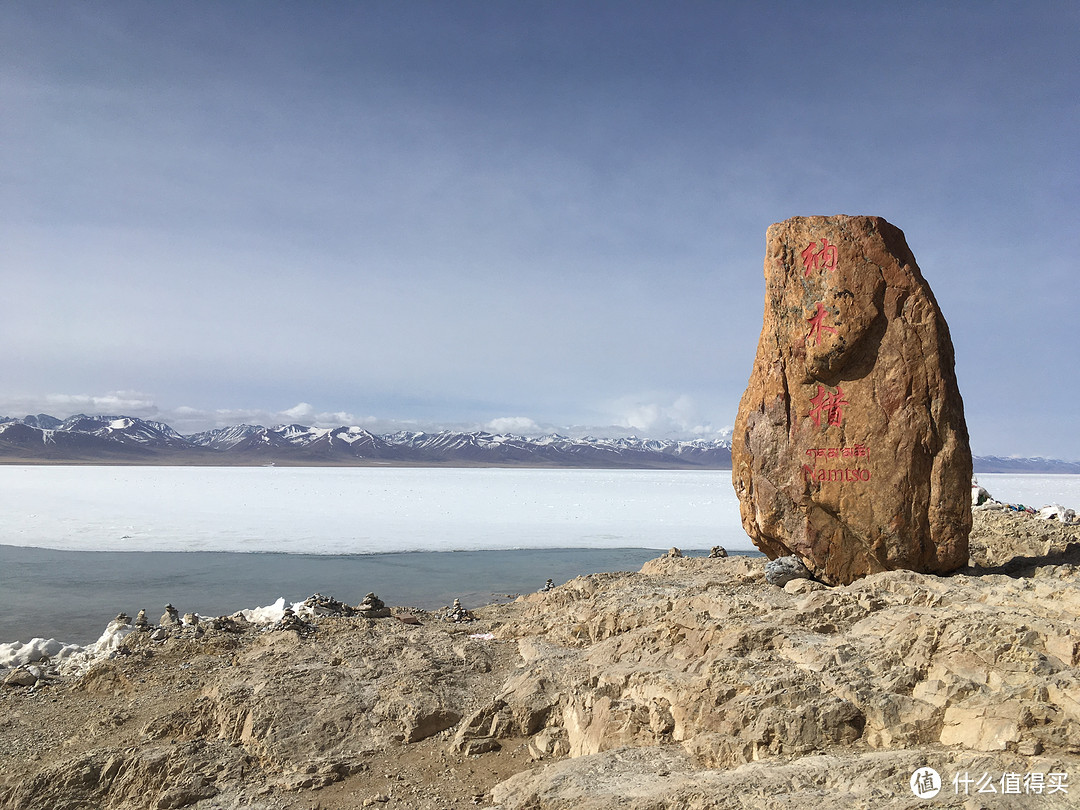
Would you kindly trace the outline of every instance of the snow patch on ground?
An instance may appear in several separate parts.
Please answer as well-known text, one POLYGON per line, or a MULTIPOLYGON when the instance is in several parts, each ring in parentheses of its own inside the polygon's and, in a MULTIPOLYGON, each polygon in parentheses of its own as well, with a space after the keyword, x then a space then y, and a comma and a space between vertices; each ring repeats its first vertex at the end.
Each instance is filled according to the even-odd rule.
POLYGON ((61 675, 77 676, 87 671, 94 663, 111 657, 119 647, 122 641, 133 629, 129 621, 112 620, 95 643, 85 646, 65 643, 54 639, 33 638, 28 642, 0 643, 0 667, 9 669, 37 664, 48 664, 54 666, 61 675))

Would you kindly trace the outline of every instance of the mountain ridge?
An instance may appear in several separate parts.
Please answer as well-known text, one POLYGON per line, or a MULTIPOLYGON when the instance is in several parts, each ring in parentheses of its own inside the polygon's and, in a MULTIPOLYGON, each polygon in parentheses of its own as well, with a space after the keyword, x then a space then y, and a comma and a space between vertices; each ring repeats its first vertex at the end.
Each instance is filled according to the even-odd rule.
MULTIPOLYGON (((667 439, 569 437, 554 433, 530 439, 517 434, 480 431, 401 431, 378 435, 356 425, 321 428, 295 423, 272 426, 240 424, 184 435, 162 422, 127 416, 77 414, 62 420, 45 413, 22 417, 0 417, 0 463, 96 463, 248 466, 262 464, 303 465, 363 465, 571 467, 688 469, 731 469, 730 439, 671 440, 667 439)), ((1080 463, 1056 459, 977 456, 974 460, 974 473, 1080 474, 1080 463)))
POLYGON ((726 440, 683 440, 571 438, 554 433, 536 438, 482 431, 397 432, 378 436, 356 425, 321 428, 294 423, 269 427, 241 424, 183 436, 164 423, 127 416, 78 414, 62 420, 43 414, 21 418, 0 417, 0 462, 249 465, 263 464, 332 465, 357 465, 372 464, 704 469, 730 469, 730 443, 726 440))

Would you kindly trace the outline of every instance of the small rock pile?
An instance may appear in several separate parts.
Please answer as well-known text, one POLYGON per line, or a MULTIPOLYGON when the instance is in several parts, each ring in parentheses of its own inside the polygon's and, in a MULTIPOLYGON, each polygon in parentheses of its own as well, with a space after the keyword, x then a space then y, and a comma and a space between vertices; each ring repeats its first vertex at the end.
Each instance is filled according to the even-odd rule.
POLYGON ((312 635, 316 632, 316 625, 305 621, 295 614, 291 608, 286 607, 280 620, 269 628, 272 631, 294 631, 302 637, 308 637, 312 635))
POLYGON ((171 603, 165 605, 165 612, 159 620, 159 627, 163 628, 178 627, 182 623, 177 610, 171 603))
POLYGON ((1019 503, 1011 503, 998 501, 973 477, 972 482, 972 511, 1014 513, 1032 515, 1043 520, 1056 521, 1064 525, 1075 525, 1080 524, 1075 510, 1056 503, 1046 505, 1039 509, 1032 506, 1019 503))
POLYGON ((461 605, 460 599, 455 598, 453 605, 448 611, 445 618, 450 621, 459 623, 464 622, 471 622, 475 620, 473 615, 461 605))
POLYGON ((32 687, 36 685, 42 674, 42 670, 39 666, 31 665, 14 668, 3 680, 3 686, 8 687, 32 687))
MULTIPOLYGON (((171 603, 165 605, 164 611, 156 627, 149 622, 145 609, 140 609, 134 622, 134 630, 140 632, 148 632, 152 641, 164 641, 172 635, 178 633, 190 634, 197 638, 201 637, 205 634, 207 627, 200 616, 194 612, 185 613, 182 618, 177 609, 171 603)), ((130 618, 121 613, 114 621, 127 625, 132 625, 130 618)))
POLYGON ((237 634, 243 633, 249 624, 242 616, 219 616, 214 618, 208 619, 205 623, 210 629, 220 631, 237 634))
POLYGON ((356 607, 356 614, 364 618, 371 619, 386 618, 391 615, 391 611, 379 597, 374 592, 369 592, 361 603, 356 607))
MULTIPOLYGON (((358 611, 364 608, 362 604, 359 608, 355 608, 335 598, 316 593, 303 602, 303 606, 309 610, 315 617, 330 616, 336 616, 351 617, 357 615, 358 611)), ((368 594, 368 597, 374 597, 378 601, 374 594, 368 594)))

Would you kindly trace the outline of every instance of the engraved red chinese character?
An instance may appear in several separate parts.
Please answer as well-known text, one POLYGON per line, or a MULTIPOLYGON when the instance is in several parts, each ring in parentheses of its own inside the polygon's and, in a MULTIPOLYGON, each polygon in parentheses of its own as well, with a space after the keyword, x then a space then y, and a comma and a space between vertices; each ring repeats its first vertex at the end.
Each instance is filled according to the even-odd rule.
POLYGON ((810 337, 814 337, 814 344, 819 345, 823 330, 835 334, 836 330, 823 324, 829 313, 824 308, 822 303, 818 302, 815 314, 806 319, 810 324, 810 330, 806 337, 808 341, 810 337))
POLYGON ((808 276, 812 271, 821 270, 835 270, 838 259, 837 247, 829 243, 827 239, 822 238, 820 249, 815 249, 818 247, 816 241, 807 246, 801 253, 804 265, 804 277, 808 276))
POLYGON ((842 424, 843 418, 843 407, 850 404, 844 397, 844 393, 841 387, 837 386, 836 393, 830 394, 825 387, 819 384, 816 396, 811 399, 812 407, 808 415, 814 423, 816 427, 820 427, 823 419, 831 426, 838 426, 842 424))

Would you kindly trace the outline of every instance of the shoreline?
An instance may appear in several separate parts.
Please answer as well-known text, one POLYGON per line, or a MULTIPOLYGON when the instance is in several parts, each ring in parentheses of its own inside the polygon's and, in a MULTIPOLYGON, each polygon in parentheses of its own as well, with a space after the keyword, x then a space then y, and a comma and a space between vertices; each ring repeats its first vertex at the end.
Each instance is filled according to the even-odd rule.
POLYGON ((633 572, 589 574, 503 604, 470 605, 472 622, 438 611, 369 619, 334 609, 306 620, 286 615, 270 626, 210 621, 131 632, 85 669, 56 673, 49 661, 15 672, 0 693, 0 808, 75 806, 356 810, 376 806, 434 810, 480 806, 493 810, 615 810, 626 807, 777 810, 826 804, 841 807, 909 807, 913 773, 933 767, 942 779, 938 806, 961 810, 976 796, 953 788, 954 780, 987 773, 993 785, 1010 775, 1038 777, 1042 794, 986 807, 1027 806, 1058 810, 1075 805, 1080 767, 1080 645, 1073 631, 1080 608, 1080 526, 1044 521, 1026 513, 975 510, 970 567, 948 576, 889 570, 836 588, 803 578, 779 587, 767 583, 763 558, 655 557, 633 572))
MULTIPOLYGON (((302 601, 317 592, 355 605, 371 590, 390 605, 435 610, 459 599, 471 609, 540 590, 550 577, 557 585, 581 575, 622 570, 638 570, 644 562, 664 554, 661 548, 582 548, 377 552, 345 555, 260 551, 72 551, 0 545, 0 644, 45 637, 82 645, 94 643, 110 620, 121 611, 133 617, 140 608, 156 619, 166 603, 208 617, 269 605, 282 596, 290 603, 302 601)), ((761 557, 761 552, 731 550, 733 556, 761 557)), ((706 556, 709 550, 687 550, 687 556, 706 556)))

